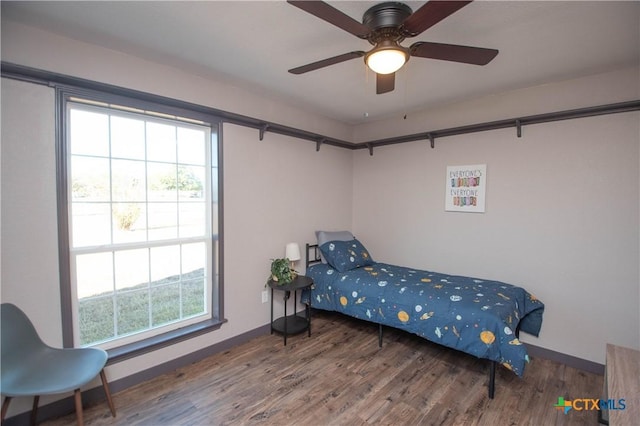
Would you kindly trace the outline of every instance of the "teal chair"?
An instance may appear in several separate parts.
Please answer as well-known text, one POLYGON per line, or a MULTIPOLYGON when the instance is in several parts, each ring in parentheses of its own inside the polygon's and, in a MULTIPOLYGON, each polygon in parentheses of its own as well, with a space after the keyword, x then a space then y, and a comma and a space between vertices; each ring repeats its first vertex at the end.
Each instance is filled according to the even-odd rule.
POLYGON ((77 421, 79 425, 83 425, 82 401, 80 388, 100 375, 111 413, 115 417, 116 413, 104 371, 108 356, 104 350, 95 348, 79 348, 59 349, 48 346, 40 338, 28 317, 15 305, 3 302, 0 306, 1 314, 1 326, 0 393, 5 396, 1 411, 1 418, 3 423, 11 400, 15 397, 34 396, 31 424, 36 424, 37 408, 40 395, 74 392, 77 421))

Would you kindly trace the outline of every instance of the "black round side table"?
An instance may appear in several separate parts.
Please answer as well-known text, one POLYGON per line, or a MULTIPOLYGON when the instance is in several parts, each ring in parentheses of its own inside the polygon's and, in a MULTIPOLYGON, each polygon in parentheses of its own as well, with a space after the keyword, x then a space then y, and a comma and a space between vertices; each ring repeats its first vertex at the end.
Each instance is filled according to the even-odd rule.
POLYGON ((271 289, 271 335, 274 331, 284 336, 284 345, 286 346, 288 336, 297 334, 307 331, 310 338, 311 332, 311 321, 310 304, 306 304, 305 310, 301 312, 305 315, 300 315, 297 311, 297 291, 309 288, 313 285, 313 279, 303 275, 298 275, 293 281, 287 284, 281 284, 269 279, 268 284, 271 289), (274 296, 274 290, 284 291, 284 316, 274 320, 274 310, 273 306, 274 296), (291 315, 287 315, 287 302, 290 297, 291 290, 294 292, 294 313, 291 315))

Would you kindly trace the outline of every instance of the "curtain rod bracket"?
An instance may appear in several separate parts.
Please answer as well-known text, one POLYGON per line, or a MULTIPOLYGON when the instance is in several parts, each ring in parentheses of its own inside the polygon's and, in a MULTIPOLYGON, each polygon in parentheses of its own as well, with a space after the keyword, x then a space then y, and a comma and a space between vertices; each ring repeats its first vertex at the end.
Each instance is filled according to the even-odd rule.
POLYGON ((269 124, 264 124, 259 130, 259 140, 262 141, 264 137, 264 133, 269 129, 269 124))
POLYGON ((516 118, 515 123, 517 131, 517 137, 520 138, 522 137, 522 129, 521 120, 517 119, 516 118))
POLYGON ((316 152, 319 152, 320 148, 320 146, 326 142, 326 138, 322 138, 316 141, 316 152))
POLYGON ((435 140, 434 136, 430 133, 428 133, 427 136, 430 142, 430 145, 433 150, 435 147, 435 140))
POLYGON ((369 143, 366 144, 366 145, 369 151, 370 156, 373 156, 373 144, 369 143))

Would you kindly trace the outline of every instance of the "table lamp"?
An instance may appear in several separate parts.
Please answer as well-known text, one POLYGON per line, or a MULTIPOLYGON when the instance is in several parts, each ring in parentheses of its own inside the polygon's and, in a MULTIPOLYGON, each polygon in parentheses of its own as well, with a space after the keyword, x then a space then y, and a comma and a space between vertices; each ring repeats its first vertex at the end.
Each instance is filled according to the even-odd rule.
POLYGON ((294 263, 299 260, 300 260, 301 256, 300 253, 300 249, 298 243, 293 242, 286 245, 285 256, 291 263, 291 269, 294 269, 294 263))

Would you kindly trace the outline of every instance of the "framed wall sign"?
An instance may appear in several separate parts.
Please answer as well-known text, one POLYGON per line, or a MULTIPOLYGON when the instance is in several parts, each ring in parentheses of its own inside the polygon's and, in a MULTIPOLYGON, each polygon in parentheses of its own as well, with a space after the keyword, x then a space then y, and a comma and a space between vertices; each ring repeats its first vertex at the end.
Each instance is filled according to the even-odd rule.
POLYGON ((470 212, 476 212, 483 213, 485 209, 486 177, 486 163, 479 165, 448 166, 446 170, 446 188, 445 211, 470 212))

